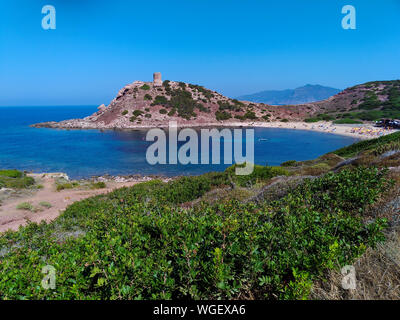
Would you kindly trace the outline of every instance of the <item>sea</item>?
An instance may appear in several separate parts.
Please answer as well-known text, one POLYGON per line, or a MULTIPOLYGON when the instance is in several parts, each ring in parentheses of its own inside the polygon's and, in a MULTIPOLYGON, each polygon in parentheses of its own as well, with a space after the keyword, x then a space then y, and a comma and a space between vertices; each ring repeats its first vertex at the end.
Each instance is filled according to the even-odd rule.
MULTIPOLYGON (((225 170, 230 164, 223 164, 223 150, 221 150, 221 164, 162 164, 150 165, 146 159, 146 151, 153 142, 146 141, 147 130, 132 130, 128 131, 114 130, 75 130, 40 128, 29 127, 31 124, 49 121, 58 121, 85 117, 97 111, 97 106, 19 106, 17 107, 0 107, 0 169, 15 169, 38 173, 47 172, 64 172, 74 179, 87 178, 94 176, 108 175, 153 175, 169 177, 183 175, 197 175, 208 172, 225 170)), ((262 165, 277 165, 289 160, 295 160, 299 161, 313 159, 326 153, 351 144, 359 140, 355 138, 333 134, 301 130, 297 130, 273 128, 254 128, 254 149, 255 163, 262 165)), ((178 148, 185 143, 180 141, 178 148)), ((243 135, 243 144, 246 136, 243 135)))

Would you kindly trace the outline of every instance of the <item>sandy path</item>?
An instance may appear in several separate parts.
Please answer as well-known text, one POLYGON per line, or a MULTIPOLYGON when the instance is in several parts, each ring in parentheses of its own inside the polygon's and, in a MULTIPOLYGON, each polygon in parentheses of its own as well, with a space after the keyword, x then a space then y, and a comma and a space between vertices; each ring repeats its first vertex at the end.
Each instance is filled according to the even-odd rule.
POLYGON ((4 201, 0 207, 0 233, 9 230, 7 229, 17 230, 19 226, 27 225, 27 219, 33 222, 39 223, 43 220, 49 222, 55 219, 66 207, 74 202, 96 195, 107 193, 115 189, 127 186, 133 186, 139 182, 107 182, 107 187, 103 189, 90 190, 84 189, 68 189, 57 192, 55 189, 55 179, 50 177, 37 178, 37 175, 33 175, 43 187, 33 194, 31 195, 24 195, 17 198, 12 198, 4 201), (33 212, 26 210, 20 210, 16 209, 17 205, 23 202, 28 202, 35 206, 39 206, 39 202, 47 202, 51 204, 52 208, 43 208, 43 211, 37 212, 33 212))

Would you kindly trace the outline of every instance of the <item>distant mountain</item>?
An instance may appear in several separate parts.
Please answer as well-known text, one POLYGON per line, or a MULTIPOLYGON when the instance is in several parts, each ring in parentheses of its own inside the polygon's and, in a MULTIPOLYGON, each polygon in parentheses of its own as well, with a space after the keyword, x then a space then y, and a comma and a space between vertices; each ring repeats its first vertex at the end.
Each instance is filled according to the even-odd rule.
POLYGON ((269 104, 270 105, 293 105, 314 102, 324 100, 334 95, 339 93, 341 90, 333 88, 321 86, 322 85, 314 85, 306 84, 308 85, 294 89, 280 90, 275 90, 263 91, 258 93, 247 95, 241 96, 237 98, 238 100, 269 104))

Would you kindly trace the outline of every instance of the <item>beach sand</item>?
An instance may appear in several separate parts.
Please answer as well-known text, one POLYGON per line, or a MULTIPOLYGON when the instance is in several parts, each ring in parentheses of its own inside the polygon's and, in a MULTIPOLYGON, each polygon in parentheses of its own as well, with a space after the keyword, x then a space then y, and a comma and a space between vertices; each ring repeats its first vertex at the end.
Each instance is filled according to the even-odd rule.
MULTIPOLYGON (((288 129, 305 130, 335 134, 357 138, 362 140, 366 140, 375 138, 396 132, 399 130, 379 128, 371 124, 334 124, 331 122, 318 122, 314 123, 296 122, 234 122, 222 121, 219 123, 209 123, 205 122, 201 123, 178 123, 178 129, 189 128, 214 128, 225 127, 229 128, 242 127, 265 128, 275 128, 288 129)), ((155 127, 160 128, 168 129, 168 125, 164 124, 159 124, 157 125, 142 125, 126 128, 120 128, 120 130, 147 130, 155 127)))
POLYGON ((285 123, 279 122, 271 122, 260 124, 254 123, 254 126, 258 127, 273 128, 280 128, 291 129, 306 130, 336 134, 353 137, 365 140, 375 138, 395 132, 399 130, 392 130, 381 128, 377 128, 370 124, 334 124, 330 122, 305 123, 303 122, 289 122, 285 123))

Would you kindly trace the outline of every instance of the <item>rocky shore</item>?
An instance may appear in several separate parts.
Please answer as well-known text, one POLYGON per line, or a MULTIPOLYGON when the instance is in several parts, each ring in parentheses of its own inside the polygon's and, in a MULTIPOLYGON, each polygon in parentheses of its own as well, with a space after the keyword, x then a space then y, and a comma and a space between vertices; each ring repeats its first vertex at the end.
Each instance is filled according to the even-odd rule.
POLYGON ((57 122, 53 121, 34 124, 31 127, 42 128, 70 129, 127 130, 139 130, 153 128, 167 128, 171 121, 176 122, 179 128, 198 127, 260 127, 311 130, 357 137, 361 139, 367 139, 391 133, 395 131, 374 128, 372 122, 366 122, 355 125, 341 125, 330 122, 336 119, 344 119, 364 109, 363 104, 369 104, 369 95, 376 95, 381 103, 390 103, 387 91, 395 85, 391 82, 381 82, 374 84, 365 84, 346 89, 338 94, 322 101, 299 105, 273 106, 262 103, 254 103, 229 98, 215 91, 207 89, 201 86, 182 82, 168 81, 161 82, 161 75, 157 74, 153 82, 136 81, 122 88, 108 106, 102 104, 95 113, 82 119, 73 119, 57 122), (359 127, 361 130, 352 130, 359 127))

